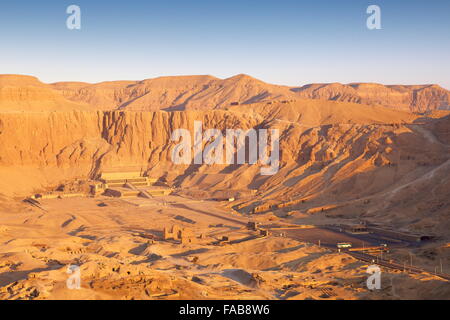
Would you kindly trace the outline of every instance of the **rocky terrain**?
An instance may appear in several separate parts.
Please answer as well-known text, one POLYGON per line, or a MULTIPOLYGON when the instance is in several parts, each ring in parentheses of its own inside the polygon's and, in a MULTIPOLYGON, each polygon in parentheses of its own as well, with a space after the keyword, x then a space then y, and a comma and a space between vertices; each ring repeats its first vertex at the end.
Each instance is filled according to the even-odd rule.
MULTIPOLYGON (((263 239, 228 248, 206 246, 180 248, 173 244, 160 242, 151 247, 136 235, 135 226, 145 225, 146 232, 157 235, 162 225, 174 221, 169 213, 181 210, 175 206, 164 209, 159 218, 158 207, 145 211, 110 203, 108 209, 99 212, 96 200, 88 199, 58 204, 58 200, 48 201, 45 212, 20 202, 30 195, 54 190, 60 185, 77 181, 84 183, 97 179, 101 172, 119 170, 141 171, 162 181, 193 201, 209 199, 225 192, 237 199, 223 210, 233 210, 244 217, 256 209, 262 216, 298 212, 286 220, 291 223, 301 223, 302 219, 366 221, 405 231, 431 234, 440 238, 438 247, 431 248, 449 262, 449 255, 442 243, 450 242, 450 127, 449 92, 437 85, 387 86, 376 84, 317 84, 294 88, 267 84, 243 74, 223 80, 209 76, 166 77, 139 81, 118 81, 95 84, 67 83, 44 84, 34 77, 1 75, 0 80, 0 234, 0 284, 2 298, 74 298, 55 281, 66 276, 64 265, 82 260, 85 275, 89 278, 90 288, 80 293, 82 298, 156 298, 154 293, 145 295, 145 287, 164 296, 203 298, 317 298, 330 292, 314 291, 320 282, 339 291, 335 298, 425 298, 405 291, 387 291, 375 296, 368 296, 362 291, 354 290, 363 265, 349 257, 286 239, 263 239), (183 128, 192 131, 194 121, 202 121, 204 128, 230 129, 275 128, 280 130, 280 170, 272 176, 260 176, 260 165, 180 165, 172 163, 170 155, 175 143, 170 138, 174 129, 183 128), (198 249, 199 265, 193 265, 182 253, 198 249), (261 252, 262 256, 253 260, 240 257, 244 252, 261 252), (156 279, 151 285, 145 280, 146 276, 156 279), (97 264, 105 264, 104 270, 94 269, 97 264), (317 269, 321 270, 315 278, 310 277, 317 269), (130 276, 124 283, 121 279, 126 274, 130 276), (95 229, 100 225, 112 230, 95 229), (347 273, 350 264, 356 267, 347 273)), ((430 297, 449 297, 444 284, 435 278, 390 274, 387 279, 399 277, 402 286, 416 286, 423 282, 430 297)), ((209 225, 192 215, 202 229, 209 225)))

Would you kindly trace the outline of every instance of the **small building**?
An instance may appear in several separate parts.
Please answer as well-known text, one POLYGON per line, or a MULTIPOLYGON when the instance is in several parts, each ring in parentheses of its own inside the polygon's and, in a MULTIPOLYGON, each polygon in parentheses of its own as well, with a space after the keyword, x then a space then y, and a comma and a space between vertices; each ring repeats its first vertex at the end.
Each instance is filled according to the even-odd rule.
POLYGON ((354 234, 361 233, 368 233, 368 229, 366 225, 360 224, 356 225, 354 225, 350 227, 349 232, 352 233, 356 233, 354 234))
POLYGON ((269 236, 270 235, 269 230, 263 229, 261 229, 260 232, 260 236, 265 237, 269 236))
POLYGON ((248 222, 247 227, 247 228, 251 230, 256 231, 259 229, 259 222, 255 222, 252 221, 248 222))
POLYGON ((99 182, 96 182, 90 185, 90 193, 95 196, 100 194, 104 192, 105 190, 103 183, 99 182))

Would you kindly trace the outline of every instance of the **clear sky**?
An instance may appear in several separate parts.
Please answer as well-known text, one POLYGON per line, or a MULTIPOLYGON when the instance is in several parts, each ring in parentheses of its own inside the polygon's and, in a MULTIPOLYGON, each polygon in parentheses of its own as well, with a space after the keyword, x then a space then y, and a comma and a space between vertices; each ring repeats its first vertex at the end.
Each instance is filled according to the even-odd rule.
POLYGON ((94 82, 109 80, 137 80, 166 75, 209 74, 222 78, 241 73, 245 73, 267 82, 295 86, 316 82, 378 82, 388 84, 415 84, 436 83, 450 89, 450 0, 316 0, 312 1, 264 0, 211 0, 107 1, 85 0, 33 1, 0 1, 0 73, 11 73, 35 75, 45 82, 52 82, 68 80, 94 82), (81 7, 81 30, 69 30, 66 26, 66 9, 71 3, 81 7), (380 6, 382 30, 370 30, 366 27, 367 7, 373 4, 380 6))

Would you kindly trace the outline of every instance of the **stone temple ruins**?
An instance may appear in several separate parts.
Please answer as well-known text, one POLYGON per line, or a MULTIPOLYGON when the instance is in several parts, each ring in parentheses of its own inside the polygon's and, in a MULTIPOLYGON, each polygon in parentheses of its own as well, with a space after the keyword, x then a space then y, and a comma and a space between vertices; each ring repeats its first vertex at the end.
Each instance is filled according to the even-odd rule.
POLYGON ((91 194, 95 196, 101 194, 108 196, 120 198, 133 197, 138 197, 151 198, 155 196, 161 196, 168 195, 172 192, 171 188, 166 187, 156 186, 157 179, 144 176, 139 172, 110 172, 108 173, 102 173, 98 182, 93 183, 91 186, 91 194))

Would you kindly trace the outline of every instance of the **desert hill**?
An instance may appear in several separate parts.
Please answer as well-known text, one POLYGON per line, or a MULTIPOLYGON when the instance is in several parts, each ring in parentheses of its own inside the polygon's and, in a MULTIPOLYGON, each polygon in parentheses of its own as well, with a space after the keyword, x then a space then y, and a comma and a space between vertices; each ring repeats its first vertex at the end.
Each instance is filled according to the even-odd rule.
MULTIPOLYGON (((71 82, 44 84, 34 77, 5 75, 0 77, 0 247, 0 298, 5 299, 299 299, 449 298, 448 283, 430 274, 413 275, 403 272, 383 270, 384 290, 375 293, 365 290, 367 265, 343 252, 338 253, 302 240, 274 234, 254 237, 246 227, 249 220, 266 224, 333 225, 358 223, 362 220, 395 230, 436 236, 437 242, 414 248, 414 261, 433 271, 439 258, 447 267, 450 220, 450 111, 443 108, 449 92, 436 86, 385 86, 372 84, 332 85, 314 85, 301 89, 270 85, 245 75, 240 75, 223 80, 209 76, 165 77, 140 81, 117 81, 94 84, 71 82), (273 175, 260 175, 261 164, 227 165, 174 164, 170 156, 176 143, 170 139, 174 129, 193 129, 193 121, 203 121, 203 129, 280 129, 280 169, 273 175), (171 196, 118 198, 89 195, 89 187, 102 172, 138 171, 173 189, 171 196), (162 239, 163 228, 172 225, 191 228, 201 235, 195 244, 162 239), (66 290, 67 265, 82 265, 82 290, 66 290), (30 195, 52 193, 63 187, 64 197, 55 199, 39 199, 38 206, 31 205, 30 195), (235 239, 221 246, 211 242, 230 232, 235 239), (232 196, 234 201, 217 201, 232 196)), ((401 247, 388 255, 401 262, 409 261, 411 252, 401 247)))
POLYGON ((259 103, 289 101, 308 99, 327 100, 377 106, 381 106, 415 112, 422 112, 450 109, 450 92, 436 85, 417 85, 413 86, 391 85, 387 86, 373 83, 333 84, 311 84, 300 87, 292 87, 269 84, 244 74, 240 74, 226 79, 221 79, 211 76, 184 76, 162 77, 137 81, 112 81, 93 84, 78 82, 61 82, 50 84, 44 84, 34 77, 13 75, 0 75, 1 110, 31 110, 35 111, 48 110, 108 110, 153 111, 161 110, 170 111, 223 109, 232 106, 259 103))
POLYGON ((96 109, 106 110, 119 109, 138 111, 173 110, 199 110, 222 108, 232 105, 272 101, 293 100, 302 98, 328 100, 371 105, 377 105, 414 112, 423 112, 440 109, 444 110, 450 108, 450 92, 436 85, 427 85, 405 86, 397 85, 387 86, 379 84, 362 83, 344 84, 335 83, 331 84, 312 84, 297 88, 269 84, 249 76, 241 74, 224 80, 208 76, 191 76, 163 77, 135 82, 110 82, 91 85, 83 85, 75 86, 62 83, 52 84, 56 89, 61 90, 67 98, 76 102, 84 102, 90 104, 96 109))
POLYGON ((440 110, 450 109, 450 92, 436 85, 413 85, 409 86, 393 85, 384 85, 373 83, 355 83, 346 85, 337 83, 329 84, 312 84, 293 89, 299 96, 307 98, 359 103, 373 105, 379 105, 417 112, 424 112, 432 110, 440 110))
POLYGON ((7 75, 0 75, 0 111, 11 111, 15 112, 20 111, 47 111, 52 110, 56 111, 79 110, 91 110, 90 106, 82 102, 71 101, 64 98, 59 91, 52 89, 51 86, 44 84, 34 77, 29 76, 7 75))
POLYGON ((221 108, 237 103, 247 103, 296 97, 288 87, 270 85, 246 75, 238 75, 224 80, 209 76, 187 76, 163 77, 133 82, 108 82, 91 85, 67 83, 56 83, 52 85, 56 90, 61 90, 64 96, 72 101, 89 103, 94 109, 107 110, 153 111, 160 110, 174 111, 181 110, 201 110, 221 108))

